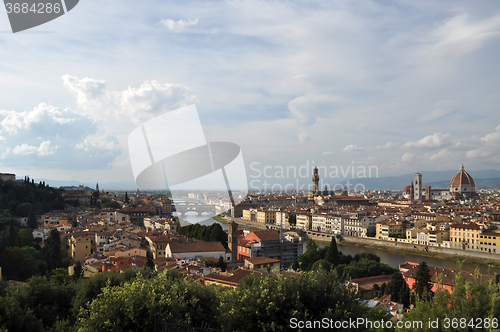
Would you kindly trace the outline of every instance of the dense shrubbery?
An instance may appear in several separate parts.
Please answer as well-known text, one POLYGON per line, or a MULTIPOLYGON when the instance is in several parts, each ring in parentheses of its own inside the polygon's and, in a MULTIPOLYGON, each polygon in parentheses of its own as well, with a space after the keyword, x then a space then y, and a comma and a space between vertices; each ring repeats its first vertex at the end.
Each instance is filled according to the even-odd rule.
POLYGON ((500 325, 500 283, 494 278, 482 281, 478 270, 476 270, 476 280, 473 282, 466 281, 459 273, 455 273, 453 295, 443 289, 438 290, 430 300, 427 296, 417 297, 416 308, 409 313, 404 320, 413 321, 420 321, 424 322, 422 328, 410 328, 404 330, 412 331, 499 331, 500 325), (431 328, 428 324, 429 320, 434 321, 439 320, 439 324, 438 328, 431 328), (496 327, 491 323, 495 317, 496 321, 496 327), (448 318, 449 327, 445 327, 447 323, 446 318, 448 318), (485 323, 487 318, 489 321, 488 327, 485 323), (478 328, 478 322, 481 322, 481 328, 478 328))
POLYGON ((345 280, 380 275, 390 275, 396 270, 386 264, 380 262, 380 258, 376 255, 372 253, 365 253, 357 254, 353 257, 350 255, 343 255, 337 248, 335 238, 332 238, 330 246, 321 248, 311 239, 307 244, 307 249, 305 254, 300 257, 299 261, 292 264, 292 269, 305 271, 316 270, 335 271, 341 280, 345 280))
POLYGON ((18 182, 11 180, 4 181, 0 179, 0 211, 3 211, 4 217, 12 216, 17 217, 28 217, 32 208, 35 215, 39 215, 57 209, 64 209, 64 201, 61 195, 61 189, 57 189, 47 186, 42 182, 35 184, 32 179, 31 183, 27 177, 24 182, 18 182))
POLYGON ((190 317, 194 325, 207 324, 215 331, 289 331, 290 319, 294 317, 301 320, 358 318, 366 314, 365 309, 358 304, 353 291, 346 289, 333 272, 311 272, 298 275, 285 274, 281 277, 253 275, 249 277, 236 289, 201 285, 197 282, 185 280, 177 272, 169 271, 155 275, 144 271, 134 276, 129 272, 123 274, 106 273, 87 280, 58 284, 39 277, 33 278, 26 287, 9 287, 3 292, 4 286, 0 285, 0 329, 5 328, 9 331, 153 331, 155 317, 173 323, 186 322, 190 317))
POLYGON ((228 238, 227 234, 219 223, 213 223, 212 225, 208 226, 198 224, 190 225, 183 227, 178 226, 177 231, 180 235, 184 235, 189 238, 197 238, 195 239, 206 241, 221 242, 225 248, 229 248, 227 242, 228 238))

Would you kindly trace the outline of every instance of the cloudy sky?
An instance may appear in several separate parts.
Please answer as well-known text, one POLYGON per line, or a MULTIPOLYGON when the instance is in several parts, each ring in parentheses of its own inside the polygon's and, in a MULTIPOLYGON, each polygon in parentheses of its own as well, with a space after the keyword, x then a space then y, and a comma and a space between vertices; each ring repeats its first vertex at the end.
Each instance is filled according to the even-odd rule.
POLYGON ((462 161, 468 170, 500 169, 500 4, 496 1, 269 1, 187 1, 85 0, 63 17, 24 32, 12 34, 5 9, 0 9, 0 172, 12 172, 20 176, 88 182, 134 182, 128 151, 128 136, 133 129, 156 116, 195 103, 208 141, 228 141, 240 145, 250 178, 254 169, 292 165, 344 166, 355 165, 377 166, 380 176, 398 175, 417 171, 458 169, 462 161))

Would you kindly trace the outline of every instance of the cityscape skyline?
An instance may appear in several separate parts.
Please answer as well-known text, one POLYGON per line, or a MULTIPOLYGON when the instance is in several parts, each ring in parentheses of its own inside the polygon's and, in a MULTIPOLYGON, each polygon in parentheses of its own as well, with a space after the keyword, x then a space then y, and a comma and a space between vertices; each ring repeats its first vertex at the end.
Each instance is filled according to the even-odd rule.
MULTIPOLYGON (((128 0, 117 6, 110 2, 86 1, 63 17, 25 32, 0 34, 2 60, 0 64, 2 97, 0 108, 0 172, 42 179, 76 180, 85 183, 105 182, 134 183, 128 152, 127 137, 134 128, 160 114, 184 106, 196 104, 207 141, 229 141, 240 145, 249 177, 252 164, 260 163, 261 167, 301 166, 309 162, 321 167, 377 167, 379 177, 400 175, 430 170, 456 170, 462 161, 470 171, 491 169, 499 171, 500 116, 497 111, 500 66, 495 58, 499 47, 500 8, 493 0, 475 4, 449 1, 412 3, 405 1, 355 3, 329 2, 297 3, 236 1, 203 3, 191 1, 182 3, 154 1, 142 6, 128 0)), ((0 31, 9 31, 7 14, 1 11, 0 31)))

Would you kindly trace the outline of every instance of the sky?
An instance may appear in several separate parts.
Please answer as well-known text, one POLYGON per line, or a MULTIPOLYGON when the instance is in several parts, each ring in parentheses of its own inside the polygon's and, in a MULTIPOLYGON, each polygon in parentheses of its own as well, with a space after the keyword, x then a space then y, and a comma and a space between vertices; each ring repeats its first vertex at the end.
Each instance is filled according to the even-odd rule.
POLYGON ((46 179, 72 180, 89 183, 104 182, 134 183, 128 145, 128 135, 143 123, 169 111, 195 104, 207 142, 232 142, 240 146, 249 181, 267 168, 268 175, 279 177, 280 168, 318 165, 326 167, 377 167, 377 176, 392 176, 426 170, 458 170, 462 161, 468 170, 500 169, 500 60, 500 3, 493 1, 189 1, 84 0, 68 13, 46 24, 18 33, 12 33, 5 8, 0 9, 0 172, 46 179))

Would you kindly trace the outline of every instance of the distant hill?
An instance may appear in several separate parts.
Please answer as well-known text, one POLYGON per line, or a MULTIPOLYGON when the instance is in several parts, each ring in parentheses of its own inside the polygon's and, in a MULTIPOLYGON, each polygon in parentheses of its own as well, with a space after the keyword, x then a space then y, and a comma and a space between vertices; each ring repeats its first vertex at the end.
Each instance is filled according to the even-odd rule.
MULTIPOLYGON (((405 175, 389 177, 369 178, 350 179, 349 181, 351 184, 362 184, 367 189, 402 189, 413 181, 413 174, 405 174, 405 175)), ((500 188, 500 170, 482 170, 480 171, 466 171, 471 175, 475 182, 477 189, 483 189, 500 188)), ((447 171, 421 171, 423 183, 423 186, 429 185, 435 188, 445 188, 449 187, 451 179, 457 172, 457 170, 449 170, 447 171)), ((339 182, 339 184, 346 184, 347 180, 339 182)))
MULTIPOLYGON (((410 184, 413 179, 413 173, 397 176, 370 178, 359 178, 349 179, 350 188, 357 184, 363 185, 367 189, 371 190, 376 189, 390 189, 394 190, 401 189, 410 184)), ((274 184, 281 185, 276 188, 282 188, 288 185, 287 189, 291 190, 299 186, 299 189, 312 189, 312 182, 309 176, 306 178, 293 179, 283 178, 248 178, 249 190, 256 190, 260 187, 264 188, 264 184, 267 180, 269 190, 274 184)), ((476 189, 481 189, 500 188, 500 170, 490 170, 472 171, 466 170, 473 178, 476 184, 476 189)), ((448 188, 452 177, 456 174, 458 170, 448 170, 446 171, 421 171, 424 186, 429 185, 435 188, 448 188)), ((112 190, 123 190, 134 191, 139 187, 133 182, 103 182, 99 181, 99 186, 101 190, 109 191, 112 190)), ((35 179, 36 182, 43 181, 48 185, 52 187, 69 186, 87 186, 91 188, 95 188, 96 183, 84 182, 69 180, 35 179)), ((337 184, 345 185, 347 180, 338 181, 321 178, 320 188, 327 184, 330 188, 337 184)))
MULTIPOLYGON (((35 179, 35 181, 45 181, 46 184, 52 187, 58 188, 61 187, 80 187, 78 186, 88 187, 94 190, 96 186, 96 183, 84 182, 73 180, 61 180, 39 179, 35 179)), ((115 190, 129 190, 129 191, 137 189, 137 185, 133 182, 102 182, 98 181, 100 190, 108 191, 115 190)))

